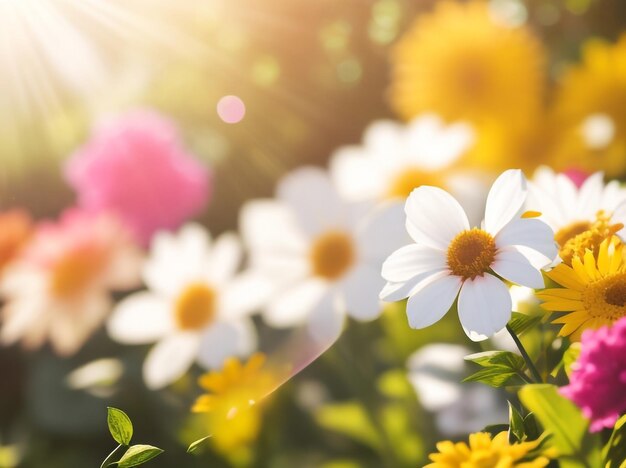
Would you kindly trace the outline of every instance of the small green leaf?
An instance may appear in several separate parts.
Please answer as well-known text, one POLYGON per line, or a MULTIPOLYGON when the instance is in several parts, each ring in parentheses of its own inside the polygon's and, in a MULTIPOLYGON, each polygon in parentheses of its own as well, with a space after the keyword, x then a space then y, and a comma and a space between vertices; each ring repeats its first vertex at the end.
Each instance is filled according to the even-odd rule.
POLYGON ((490 367, 497 366, 504 367, 516 372, 524 370, 525 363, 522 357, 514 353, 506 351, 487 351, 466 356, 464 359, 475 363, 483 367, 490 367))
POLYGON ((598 435, 588 433, 588 422, 574 404, 559 394, 555 386, 546 384, 525 385, 519 392, 519 397, 525 407, 532 411, 548 433, 552 435, 551 443, 559 452, 560 459, 567 463, 567 467, 592 467, 601 466, 598 435))
POLYGON ((162 449, 148 445, 135 445, 130 447, 118 462, 118 468, 128 468, 140 465, 150 460, 163 453, 162 449))
POLYGON ((505 424, 492 424, 494 425, 489 425, 485 427, 482 431, 482 432, 486 432, 490 434, 493 437, 502 432, 507 431, 509 430, 509 426, 505 424))
POLYGON ((534 440, 538 439, 541 435, 542 431, 533 413, 531 411, 524 419, 524 430, 525 434, 529 440, 534 440))
POLYGON ((539 315, 530 315, 524 314, 517 312, 513 312, 512 317, 508 324, 514 332, 518 337, 541 322, 543 316, 539 315))
POLYGON ((605 468, 626 468, 626 414, 617 421, 615 425, 609 441, 604 449, 605 468))
POLYGON ((525 431, 524 420, 522 416, 518 410, 508 401, 509 411, 509 443, 522 442, 525 438, 525 431))
POLYGON ((205 441, 209 439, 213 435, 209 435, 197 440, 190 444, 187 450, 187 453, 192 453, 205 441))
POLYGON ((133 433, 133 426, 131 421, 127 414, 116 408, 108 407, 107 421, 110 433, 115 441, 122 445, 129 446, 133 433))
POLYGON ((508 385, 516 385, 524 383, 517 377, 517 373, 510 370, 504 367, 495 366, 493 367, 485 368, 471 375, 463 380, 463 382, 479 382, 495 387, 502 387, 508 385))
POLYGON ((580 354, 581 346, 580 348, 580 343, 572 343, 565 352, 563 356, 563 363, 564 369, 569 379, 572 365, 577 360, 580 354))

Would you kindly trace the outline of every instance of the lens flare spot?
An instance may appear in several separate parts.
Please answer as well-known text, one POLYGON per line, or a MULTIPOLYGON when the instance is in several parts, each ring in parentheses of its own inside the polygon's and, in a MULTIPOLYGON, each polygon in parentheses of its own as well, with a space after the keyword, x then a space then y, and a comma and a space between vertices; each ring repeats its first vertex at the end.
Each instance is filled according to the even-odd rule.
POLYGON ((229 95, 221 98, 217 105, 217 112, 220 119, 226 123, 231 124, 239 123, 245 117, 246 111, 246 106, 239 96, 229 95))

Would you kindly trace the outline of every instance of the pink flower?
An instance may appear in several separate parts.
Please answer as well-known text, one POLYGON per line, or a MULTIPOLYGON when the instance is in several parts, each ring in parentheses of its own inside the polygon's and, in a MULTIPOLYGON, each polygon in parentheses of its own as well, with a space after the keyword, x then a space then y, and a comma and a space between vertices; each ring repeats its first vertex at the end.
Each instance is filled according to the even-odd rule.
POLYGON ((573 368, 569 385, 560 389, 561 393, 581 408, 586 417, 591 420, 591 431, 596 432, 606 428, 612 428, 619 417, 626 409, 626 318, 622 318, 611 327, 603 327, 596 330, 588 330, 583 333, 581 343, 581 353, 573 368))
POLYGON ((577 188, 581 188, 583 184, 591 174, 590 173, 574 167, 572 167, 562 172, 576 185, 577 188))
POLYGON ((183 148, 179 134, 173 122, 153 111, 147 110, 136 110, 109 121, 95 131, 90 141, 69 160, 65 168, 65 174, 69 183, 78 193, 78 204, 88 210, 108 210, 119 215, 144 244, 148 243, 153 233, 161 229, 171 230, 177 228, 184 222, 201 211, 207 203, 210 189, 210 171, 183 148))
POLYGON ((56 222, 43 222, 36 229, 35 234, 18 259, 7 267, 0 283, 0 292, 6 303, 1 312, 3 320, 0 332, 0 341, 6 345, 21 341, 27 348, 38 348, 48 340, 59 355, 70 355, 76 352, 100 325, 111 310, 112 302, 110 296, 110 291, 130 289, 139 286, 142 254, 128 230, 114 217, 105 213, 93 214, 70 209, 56 222))

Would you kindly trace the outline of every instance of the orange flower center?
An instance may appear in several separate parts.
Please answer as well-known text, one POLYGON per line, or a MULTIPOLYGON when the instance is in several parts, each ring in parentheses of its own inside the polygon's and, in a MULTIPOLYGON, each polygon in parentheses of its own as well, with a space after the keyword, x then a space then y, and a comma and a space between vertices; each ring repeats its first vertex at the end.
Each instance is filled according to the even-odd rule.
POLYGON ((447 262, 448 266, 454 275, 467 279, 473 279, 477 276, 482 276, 489 271, 496 254, 496 246, 493 237, 488 233, 480 229, 474 228, 474 229, 462 231, 451 242, 447 252, 447 262))
POLYGON ((608 304, 614 305, 619 307, 623 307, 626 303, 626 281, 619 281, 621 282, 614 283, 608 286, 604 294, 605 299, 608 304))
POLYGON ((626 272, 621 272, 591 283, 587 286, 583 292, 582 297, 584 308, 588 312, 591 317, 604 319, 613 322, 625 316, 626 316, 626 272))
POLYGON ((316 238, 311 247, 309 255, 313 273, 317 276, 331 280, 339 278, 348 271, 355 261, 356 251, 353 240, 348 234, 340 231, 329 231, 316 238))
POLYGON ((416 168, 408 168, 397 174, 392 180, 388 189, 388 198, 407 198, 414 189, 424 184, 441 186, 440 185, 438 178, 431 173, 426 172, 416 168))
POLYGON ((53 267, 50 282, 50 289, 53 295, 65 299, 80 293, 94 281, 101 272, 105 262, 104 255, 100 252, 89 249, 78 249, 69 253, 58 261, 53 267))
POLYGON ((184 330, 198 330, 203 328, 215 318, 216 311, 217 293, 213 288, 201 283, 194 283, 186 287, 176 300, 174 312, 175 322, 179 329, 184 330))

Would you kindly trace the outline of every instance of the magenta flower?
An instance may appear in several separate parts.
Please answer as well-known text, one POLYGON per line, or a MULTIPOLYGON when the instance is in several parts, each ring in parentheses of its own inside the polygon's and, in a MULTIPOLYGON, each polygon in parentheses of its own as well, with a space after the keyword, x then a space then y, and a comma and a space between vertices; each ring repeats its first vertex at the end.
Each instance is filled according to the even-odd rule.
POLYGON ((560 389, 561 393, 581 408, 585 416, 591 420, 590 431, 596 432, 606 428, 612 428, 619 417, 626 409, 626 318, 622 318, 611 327, 603 327, 596 330, 588 330, 583 333, 581 343, 581 353, 577 361, 573 366, 573 371, 570 378, 570 384, 560 389))
POLYGON ((78 205, 90 211, 106 210, 117 214, 132 230, 143 243, 147 244, 153 233, 160 229, 173 230, 203 209, 208 201, 210 189, 210 171, 191 154, 184 149, 176 127, 169 119, 153 111, 147 110, 136 110, 116 118, 97 128, 89 142, 75 153, 65 166, 65 176, 69 183, 78 193, 78 205))

